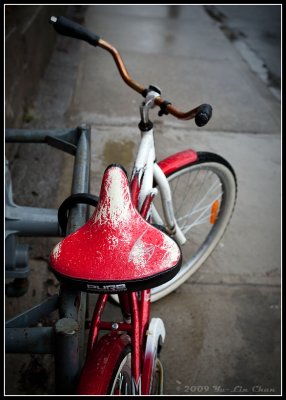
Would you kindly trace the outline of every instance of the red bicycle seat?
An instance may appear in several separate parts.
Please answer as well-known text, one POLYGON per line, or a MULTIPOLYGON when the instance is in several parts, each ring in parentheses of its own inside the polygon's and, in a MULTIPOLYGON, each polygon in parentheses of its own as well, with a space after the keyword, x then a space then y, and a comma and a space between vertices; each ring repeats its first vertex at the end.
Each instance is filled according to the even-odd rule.
POLYGON ((132 203, 126 171, 121 166, 112 165, 105 170, 103 178, 98 206, 92 216, 87 223, 61 241, 53 250, 50 257, 50 264, 53 271, 60 280, 67 279, 71 283, 80 285, 82 291, 105 292, 118 293, 124 291, 137 291, 161 285, 174 277, 181 267, 181 251, 176 242, 167 235, 151 225, 143 219, 132 203))

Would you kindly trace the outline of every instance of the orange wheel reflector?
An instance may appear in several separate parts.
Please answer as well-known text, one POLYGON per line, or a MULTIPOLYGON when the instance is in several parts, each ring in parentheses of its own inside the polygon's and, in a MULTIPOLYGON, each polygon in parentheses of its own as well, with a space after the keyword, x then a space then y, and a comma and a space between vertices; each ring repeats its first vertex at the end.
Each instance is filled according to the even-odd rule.
POLYGON ((219 206, 219 200, 215 200, 212 205, 211 210, 210 219, 210 223, 213 224, 215 223, 217 217, 219 206))

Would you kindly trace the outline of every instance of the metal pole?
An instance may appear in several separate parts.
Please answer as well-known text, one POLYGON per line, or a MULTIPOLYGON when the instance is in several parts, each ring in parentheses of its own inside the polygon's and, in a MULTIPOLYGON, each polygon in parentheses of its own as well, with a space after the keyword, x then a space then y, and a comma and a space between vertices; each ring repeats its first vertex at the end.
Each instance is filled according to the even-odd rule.
POLYGON ((7 128, 5 131, 5 141, 8 143, 16 142, 21 143, 44 143, 47 141, 47 137, 51 137, 50 136, 63 139, 74 143, 76 140, 77 129, 61 129, 57 130, 55 129, 51 130, 47 129, 16 129, 7 128))
MULTIPOLYGON (((60 314, 60 318, 56 325, 55 379, 56 385, 56 393, 61 394, 70 394, 74 393, 75 388, 82 364, 83 358, 84 333, 85 329, 86 293, 81 292, 75 288, 62 284, 61 286, 59 310, 60 314)), ((72 194, 79 193, 88 192, 89 187, 90 149, 90 128, 83 126, 80 129, 81 132, 77 146, 75 158, 72 188, 72 194)), ((86 222, 87 216, 87 209, 86 205, 77 205, 70 211, 70 215, 67 230, 68 234, 72 233, 86 222)))

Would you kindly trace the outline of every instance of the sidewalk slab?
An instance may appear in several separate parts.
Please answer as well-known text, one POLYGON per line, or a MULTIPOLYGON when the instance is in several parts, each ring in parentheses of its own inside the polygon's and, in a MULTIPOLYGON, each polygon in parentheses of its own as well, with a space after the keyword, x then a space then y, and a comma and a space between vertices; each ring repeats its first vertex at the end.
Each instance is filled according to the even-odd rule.
MULTIPOLYGON (((278 286, 280 282, 281 254, 281 171, 280 137, 276 135, 267 135, 241 134, 230 132, 219 133, 199 130, 189 130, 161 123, 156 134, 156 125, 154 125, 158 161, 178 151, 190 148, 200 151, 207 151, 217 153, 226 159, 233 167, 237 175, 238 191, 236 208, 226 234, 215 252, 196 275, 196 280, 200 282, 219 283, 237 283, 274 284, 278 286)), ((121 124, 121 120, 113 119, 114 125, 93 125, 92 132, 91 191, 94 195, 99 193, 103 171, 112 162, 120 163, 131 173, 140 135, 138 128, 121 124)))
POLYGON ((153 304, 152 315, 163 319, 166 326, 166 340, 162 350, 161 357, 165 370, 165 387, 164 394, 169 395, 229 395, 280 394, 281 385, 280 334, 280 287, 270 287, 245 285, 231 285, 193 284, 189 283, 181 286, 176 292, 153 304))
MULTIPOLYGON (((281 169, 280 104, 266 87, 251 71, 201 6, 183 6, 179 10, 174 6, 111 6, 89 6, 86 16, 86 26, 113 43, 121 51, 131 75, 146 85, 153 83, 161 85, 166 97, 185 110, 203 102, 210 102, 214 108, 213 119, 203 130, 195 127, 193 121, 180 123, 168 117, 161 119, 153 113, 156 123, 156 138, 158 159, 187 148, 215 152, 226 158, 234 166, 238 181, 238 199, 232 221, 220 245, 196 274, 173 293, 152 305, 152 316, 163 317, 168 335, 161 355, 165 369, 165 394, 227 394, 236 387, 246 394, 279 394, 280 384, 281 303, 280 298, 281 250, 281 169), (134 38, 142 41, 134 45, 134 38), (100 32, 97 26, 108 30, 100 32)), ((79 62, 76 81, 71 83, 64 97, 73 100, 71 106, 60 108, 55 100, 61 96, 57 79, 49 85, 49 100, 40 108, 48 112, 49 123, 72 126, 88 122, 92 127, 91 193, 98 194, 104 167, 113 162, 122 163, 130 173, 138 144, 139 96, 131 92, 121 80, 110 56, 83 43, 80 54, 75 61, 79 62)), ((29 373, 28 361, 41 360, 29 354, 24 361, 12 354, 14 369, 10 367, 10 393, 32 394, 33 385, 23 388, 16 378, 12 379, 14 373, 23 378, 29 373)), ((70 177, 72 156, 68 156, 63 169, 51 173, 62 175, 56 200, 60 204, 67 190, 65 183, 70 177)), ((69 46, 63 46, 60 51, 67 54, 58 68, 62 71, 70 65, 69 46)), ((44 383, 36 388, 36 394, 51 393, 53 389, 44 383)), ((109 304, 107 311, 111 318, 118 313, 118 308, 109 304)), ((52 377, 53 365, 43 361, 43 367, 52 377)), ((31 274, 30 294, 38 283, 31 274)), ((20 299, 11 311, 22 310, 20 299)), ((43 282, 39 294, 49 292, 43 282)))
MULTIPOLYGON (((247 395, 267 392, 280 394, 280 335, 281 301, 280 297, 281 267, 280 215, 281 203, 280 139, 278 135, 261 135, 227 132, 222 133, 197 130, 187 130, 181 126, 162 123, 155 136, 158 160, 186 148, 186 144, 198 151, 204 150, 218 153, 231 163, 237 175, 238 195, 235 211, 228 229, 218 247, 200 269, 185 283, 173 293, 152 305, 152 315, 163 319, 166 325, 167 337, 162 353, 162 360, 166 370, 165 395, 216 394, 236 394, 240 391, 247 395)), ((92 149, 91 192, 98 194, 103 170, 112 162, 122 163, 130 174, 132 167, 132 161, 136 153, 139 135, 133 127, 124 124, 120 118, 114 118, 111 125, 92 125, 92 149)))
MULTIPOLYGON (((268 88, 249 68, 238 52, 203 9, 203 7, 190 5, 185 9, 186 15, 183 19, 166 18, 154 16, 143 17, 134 13, 131 17, 127 15, 116 14, 118 7, 98 6, 90 6, 87 14, 86 25, 88 29, 93 30, 117 48, 121 55, 131 76, 143 85, 155 84, 163 90, 163 96, 179 108, 186 111, 202 103, 210 103, 215 111, 207 130, 260 133, 281 133, 281 109, 279 101, 274 97, 268 88), (185 19, 187 15, 192 19, 185 19)), ((122 80, 111 56, 99 48, 94 49, 83 42, 82 47, 82 58, 73 105, 70 110, 70 116, 84 117, 80 112, 95 113, 94 123, 97 115, 120 116, 138 116, 138 105, 141 100, 137 93, 130 90, 122 80)), ((146 6, 144 11, 152 13, 153 6, 146 6)), ((127 10, 129 6, 120 6, 127 10)))

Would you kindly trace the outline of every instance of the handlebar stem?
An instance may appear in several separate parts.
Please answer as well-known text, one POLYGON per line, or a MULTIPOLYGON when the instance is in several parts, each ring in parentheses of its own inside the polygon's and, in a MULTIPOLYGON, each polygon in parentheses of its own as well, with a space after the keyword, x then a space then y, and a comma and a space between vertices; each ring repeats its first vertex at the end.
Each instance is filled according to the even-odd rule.
POLYGON ((147 124, 149 121, 149 110, 155 107, 155 99, 160 96, 157 92, 152 90, 148 90, 146 97, 146 100, 141 103, 140 109, 141 121, 145 124, 147 124))

